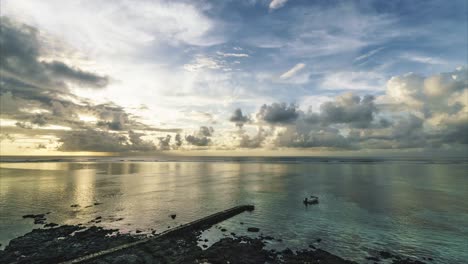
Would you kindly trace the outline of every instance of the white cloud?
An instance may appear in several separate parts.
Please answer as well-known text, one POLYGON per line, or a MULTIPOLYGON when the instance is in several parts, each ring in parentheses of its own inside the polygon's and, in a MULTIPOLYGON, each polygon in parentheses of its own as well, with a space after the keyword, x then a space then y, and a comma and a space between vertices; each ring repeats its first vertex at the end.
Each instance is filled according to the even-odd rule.
POLYGON ((362 90, 377 91, 385 89, 385 83, 386 79, 382 74, 375 72, 369 72, 361 71, 357 72, 353 71, 346 71, 342 72, 336 72, 326 75, 322 81, 321 86, 323 89, 338 90, 362 90))
POLYGON ((225 57, 249 57, 249 55, 244 53, 229 53, 217 52, 218 55, 225 57))
POLYGON ((280 79, 284 79, 283 80, 291 78, 296 75, 301 71, 303 70, 306 65, 303 63, 299 63, 284 73, 280 76, 280 79))
POLYGON ((269 9, 272 10, 280 8, 284 6, 288 1, 289 0, 272 0, 269 5, 269 9))
POLYGON ((209 18, 194 6, 187 3, 168 1, 130 1, 126 0, 112 1, 67 1, 51 0, 47 1, 5 0, 2 4, 2 15, 14 17, 24 22, 37 27, 59 37, 89 55, 96 55, 129 52, 138 52, 141 45, 156 44, 164 42, 174 45, 181 43, 204 46, 223 42, 222 37, 217 37, 211 34, 220 23, 209 18))
POLYGON ((384 47, 380 47, 376 49, 374 49, 362 55, 355 58, 354 61, 357 62, 368 58, 371 57, 379 52, 384 49, 384 47))
POLYGON ((424 56, 417 54, 405 53, 400 56, 400 58, 407 60, 424 64, 428 64, 437 65, 447 64, 447 61, 444 60, 436 57, 432 57, 424 56))

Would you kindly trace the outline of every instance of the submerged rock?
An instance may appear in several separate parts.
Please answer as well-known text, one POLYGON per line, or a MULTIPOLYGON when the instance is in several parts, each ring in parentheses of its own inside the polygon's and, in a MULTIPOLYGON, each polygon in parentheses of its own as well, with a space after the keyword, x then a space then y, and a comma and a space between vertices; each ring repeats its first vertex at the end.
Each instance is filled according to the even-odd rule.
POLYGON ((258 228, 254 227, 250 227, 246 230, 249 232, 258 232, 261 230, 258 228))

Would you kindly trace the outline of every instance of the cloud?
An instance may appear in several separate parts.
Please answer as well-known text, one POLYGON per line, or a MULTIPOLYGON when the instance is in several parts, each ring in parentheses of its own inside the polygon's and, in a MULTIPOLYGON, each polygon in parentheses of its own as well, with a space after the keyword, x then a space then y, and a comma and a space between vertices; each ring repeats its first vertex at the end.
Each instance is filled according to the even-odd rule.
MULTIPOLYGON (((12 121, 15 127, 9 129, 17 133, 29 133, 44 134, 58 138, 61 145, 58 150, 67 151, 149 151, 155 149, 154 143, 141 139, 149 132, 156 131, 179 132, 179 129, 161 129, 149 126, 137 121, 137 117, 131 115, 122 107, 112 103, 96 104, 89 99, 81 98, 72 93, 69 84, 74 83, 73 89, 86 88, 100 89, 108 85, 108 77, 70 66, 58 60, 48 61, 41 60, 43 55, 48 53, 47 46, 43 45, 40 31, 33 27, 15 22, 7 18, 2 17, 1 24, 0 42, 2 46, 2 56, 0 57, 2 81, 0 83, 0 118, 4 118, 12 121), (84 121, 80 119, 81 115, 90 116, 92 121, 84 121), (144 134, 127 130, 131 129, 144 131, 144 134), (62 133, 68 129, 72 132, 62 133), (115 133, 109 131, 120 131, 115 133)), ((2 130, 6 127, 2 121, 2 130)))
POLYGON ((346 93, 336 98, 335 102, 326 102, 322 104, 320 108, 321 110, 320 121, 324 123, 344 123, 348 124, 352 127, 364 128, 369 126, 374 119, 374 115, 377 110, 377 108, 374 103, 375 98, 371 95, 367 95, 362 98, 351 93, 346 93))
POLYGON ((289 0, 272 0, 269 5, 269 9, 272 10, 280 8, 284 6, 288 1, 289 0))
POLYGON ((280 76, 280 79, 284 80, 289 79, 298 74, 306 65, 303 63, 299 63, 284 73, 280 76))
POLYGON ((286 103, 274 103, 270 105, 264 104, 260 109, 256 116, 261 121, 265 122, 269 124, 286 124, 294 122, 298 118, 299 114, 297 110, 297 106, 292 104, 288 106, 286 103))
POLYGON ((284 131, 278 134, 275 140, 275 144, 279 147, 298 148, 310 148, 321 147, 341 149, 347 149, 351 147, 350 143, 345 137, 340 134, 338 129, 328 128, 315 129, 307 125, 300 125, 298 126, 293 126, 289 127, 284 131))
POLYGON ((249 55, 245 53, 229 53, 217 52, 218 55, 225 57, 233 57, 240 58, 244 57, 245 58, 249 57, 249 55))
POLYGON ((344 71, 340 72, 336 72, 330 73, 325 75, 321 84, 321 88, 329 90, 360 90, 377 91, 385 89, 385 83, 386 79, 381 73, 370 71, 344 71))
POLYGON ((215 130, 211 127, 202 126, 199 130, 195 135, 189 135, 185 137, 186 142, 192 145, 199 146, 207 146, 211 143, 211 139, 210 138, 212 135, 214 131, 215 130))
POLYGON ((155 150, 155 147, 153 143, 142 139, 143 134, 130 131, 128 133, 128 138, 124 135, 117 133, 112 133, 103 131, 91 130, 83 130, 81 131, 73 131, 62 136, 59 141, 61 145, 58 150, 65 151, 81 151, 104 152, 116 152, 139 151, 148 151, 155 150))
POLYGON ((248 116, 244 115, 243 114, 241 109, 239 108, 237 108, 234 112, 232 116, 229 119, 230 122, 234 122, 235 123, 237 127, 242 128, 244 124, 250 121, 250 119, 248 116))
MULTIPOLYGON (((120 0, 111 2, 97 2, 93 1, 76 2, 71 4, 56 0, 48 1, 40 4, 28 1, 18 0, 10 1, 2 1, 2 13, 11 16, 15 16, 29 23, 35 23, 40 27, 55 35, 61 36, 69 43, 73 43, 92 54, 107 54, 126 53, 139 52, 135 48, 150 44, 165 45, 176 45, 185 44, 202 46, 223 43, 223 34, 217 34, 218 28, 222 23, 206 16, 202 9, 190 2, 174 1, 135 1, 120 0), (99 16, 96 16, 96 10, 99 10, 99 16)), ((210 7, 208 5, 204 5, 205 10, 210 7)))
POLYGON ((2 30, 0 37, 0 42, 2 45, 2 56, 0 57, 1 71, 3 79, 2 88, 13 92, 19 90, 39 93, 39 90, 49 90, 68 91, 67 82, 77 83, 86 87, 92 87, 101 88, 106 86, 108 81, 107 77, 98 75, 97 73, 87 72, 77 68, 73 68, 60 61, 46 62, 40 60, 41 52, 41 44, 39 36, 39 32, 36 28, 23 24, 14 22, 3 16, 0 22, 2 30))
POLYGON ((381 47, 371 50, 368 52, 359 56, 354 59, 354 62, 359 62, 363 60, 365 60, 373 56, 383 50, 386 47, 381 47))
POLYGON ((257 134, 253 136, 252 137, 246 134, 241 134, 240 139, 240 141, 238 147, 241 148, 261 148, 264 142, 269 134, 263 128, 259 128, 257 134))
POLYGON ((47 69, 52 72, 53 75, 58 78, 62 78, 62 79, 75 82, 79 85, 84 86, 100 88, 107 86, 108 82, 108 77, 100 76, 89 72, 81 71, 83 70, 73 68, 68 66, 62 62, 57 61, 53 61, 49 63, 44 63, 47 69))

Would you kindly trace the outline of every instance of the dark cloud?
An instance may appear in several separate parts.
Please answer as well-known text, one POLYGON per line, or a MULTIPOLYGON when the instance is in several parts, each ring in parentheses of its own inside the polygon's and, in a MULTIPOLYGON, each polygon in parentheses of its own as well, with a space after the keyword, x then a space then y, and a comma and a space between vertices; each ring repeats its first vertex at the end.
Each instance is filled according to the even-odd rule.
POLYGON ((248 116, 244 115, 243 114, 241 109, 239 108, 237 108, 234 112, 232 116, 231 116, 229 120, 230 122, 234 122, 237 127, 242 128, 244 124, 250 121, 250 119, 248 116))
POLYGON ((65 134, 61 137, 59 141, 62 145, 57 149, 63 151, 87 151, 110 152, 119 152, 127 150, 127 140, 125 136, 118 134, 111 133, 103 131, 89 130, 84 130, 82 131, 74 131, 65 134))
POLYGON ((320 108, 321 112, 320 121, 326 124, 330 124, 341 123, 348 124, 352 127, 365 128, 369 126, 373 120, 374 113, 378 110, 374 103, 374 97, 370 95, 367 95, 363 97, 358 96, 351 93, 348 93, 338 97, 334 102, 327 102, 322 104, 320 108))
POLYGON ((262 147, 263 143, 269 134, 262 128, 260 128, 257 133, 257 134, 251 137, 249 135, 243 134, 241 135, 241 139, 239 143, 239 147, 242 148, 258 148, 262 147))
POLYGON ((38 30, 30 26, 13 22, 8 17, 2 17, 0 24, 1 28, 0 37, 0 41, 1 53, 0 60, 2 79, 2 90, 10 90, 14 93, 18 90, 28 91, 36 94, 42 91, 51 91, 55 90, 64 92, 69 91, 65 82, 72 82, 85 87, 92 87, 101 88, 107 85, 108 81, 107 77, 101 76, 95 73, 88 72, 75 68, 69 66, 62 62, 57 61, 49 62, 40 61, 41 47, 40 34, 38 30))
POLYGON ((65 151, 80 151, 103 152, 116 152, 139 151, 151 151, 156 149, 155 145, 150 141, 141 139, 144 134, 128 131, 128 137, 124 134, 93 130, 89 129, 89 130, 74 131, 64 134, 59 141, 61 145, 58 150, 65 151))
POLYGON ((56 61, 48 63, 44 63, 47 69, 51 72, 54 77, 61 78, 65 80, 73 81, 74 82, 85 87, 92 87, 101 88, 107 86, 108 82, 108 78, 104 76, 100 76, 92 73, 83 71, 72 67, 70 67, 62 62, 56 61))
POLYGON ((321 147, 334 148, 344 149, 348 149, 352 147, 351 143, 342 135, 340 134, 339 130, 330 127, 326 128, 311 127, 307 124, 304 124, 296 126, 290 126, 284 131, 278 134, 274 142, 277 147, 307 148, 321 147))
POLYGON ((175 136, 175 147, 177 150, 180 146, 181 148, 181 146, 183 142, 182 143, 182 138, 178 132, 175 136))
POLYGON ((185 137, 186 142, 192 145, 199 146, 206 146, 210 145, 211 141, 210 137, 211 137, 214 131, 215 130, 211 127, 202 126, 199 130, 195 135, 189 135, 185 137))
POLYGON ((269 124, 285 124, 292 123, 298 118, 299 114, 298 110, 296 105, 292 104, 288 105, 284 103, 274 103, 270 105, 264 104, 260 109, 257 115, 258 119, 265 122, 269 124))
POLYGON ((171 148, 170 141, 171 143, 171 135, 167 135, 164 137, 160 137, 158 138, 159 142, 159 150, 170 150, 171 148))
POLYGON ((72 83, 84 88, 104 88, 108 83, 108 78, 95 73, 86 71, 66 64, 60 61, 43 61, 39 58, 47 52, 47 46, 43 45, 40 32, 33 27, 15 22, 3 16, 1 20, 0 45, 1 50, 0 63, 0 118, 16 120, 16 127, 7 128, 15 133, 26 133, 30 135, 52 135, 58 137, 61 144, 60 151, 150 151, 155 149, 154 143, 142 139, 147 132, 157 131, 168 132, 180 132, 180 129, 162 129, 149 126, 137 121, 137 117, 131 115, 123 108, 112 103, 101 104, 97 105, 88 100, 77 96, 70 92, 67 84, 72 83), (56 125, 68 127, 71 131, 46 129, 48 125, 56 125), (80 115, 94 117, 97 122, 85 122, 79 119, 80 115), (135 133, 129 129, 141 131, 146 133, 135 133), (40 114, 34 113, 33 109, 41 110, 40 114))

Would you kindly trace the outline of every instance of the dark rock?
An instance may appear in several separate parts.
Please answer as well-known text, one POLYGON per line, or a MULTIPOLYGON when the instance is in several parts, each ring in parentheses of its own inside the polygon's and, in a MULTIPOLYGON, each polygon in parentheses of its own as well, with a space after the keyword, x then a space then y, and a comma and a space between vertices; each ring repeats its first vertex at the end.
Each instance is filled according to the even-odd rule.
POLYGON ((59 225, 55 223, 47 223, 49 224, 45 224, 44 227, 54 227, 59 225))
POLYGON ((372 256, 368 256, 367 258, 366 256, 366 259, 372 261, 376 261, 376 262, 380 261, 380 258, 372 256))
POLYGON ((313 245, 311 244, 310 243, 309 248, 315 249, 317 248, 313 245))
POLYGON ((75 208, 80 206, 78 204, 74 204, 69 207, 75 208))
POLYGON ((204 239, 205 243, 206 242, 210 241, 208 239, 204 239))
POLYGON ((173 219, 177 218, 176 217, 176 214, 172 214, 169 216, 173 219))
POLYGON ((134 255, 120 255, 122 256, 117 256, 112 263, 113 264, 129 264, 138 263, 138 257, 134 255))
POLYGON ((242 225, 245 223, 241 222, 239 223, 242 225))
POLYGON ((255 227, 250 227, 246 230, 249 232, 259 232, 260 229, 255 227))
POLYGON ((383 259, 388 259, 392 257, 392 254, 388 252, 384 251, 380 251, 379 254, 383 259))
POLYGON ((323 240, 321 238, 319 238, 315 240, 319 243, 323 240))
POLYGON ((142 231, 140 230, 136 230, 135 233, 142 233, 142 231))
POLYGON ((226 232, 228 230, 224 228, 223 228, 219 230, 221 230, 221 232, 226 232))
POLYGON ((202 245, 203 248, 207 248, 208 246, 205 244, 202 245))
POLYGON ((95 202, 94 205, 99 205, 103 203, 95 202))
POLYGON ((233 236, 236 236, 236 233, 233 232, 229 233, 233 236))
POLYGON ((95 220, 98 220, 103 218, 100 216, 96 217, 95 220))
POLYGON ((286 248, 286 249, 282 251, 282 254, 286 255, 290 255, 294 254, 292 250, 288 248, 286 248))

